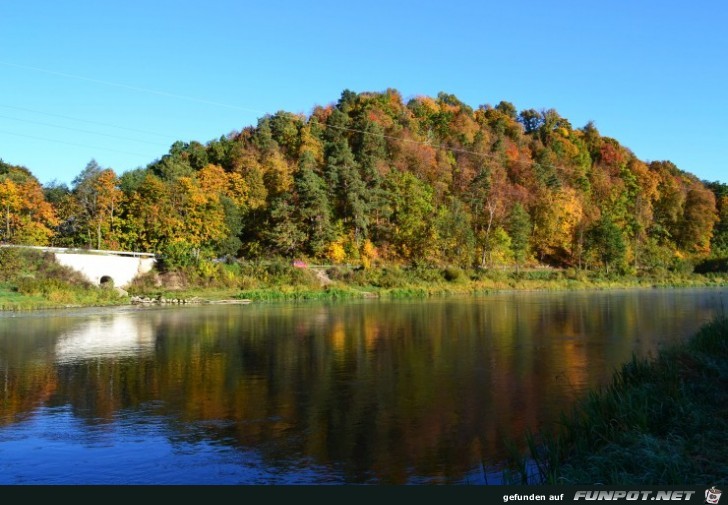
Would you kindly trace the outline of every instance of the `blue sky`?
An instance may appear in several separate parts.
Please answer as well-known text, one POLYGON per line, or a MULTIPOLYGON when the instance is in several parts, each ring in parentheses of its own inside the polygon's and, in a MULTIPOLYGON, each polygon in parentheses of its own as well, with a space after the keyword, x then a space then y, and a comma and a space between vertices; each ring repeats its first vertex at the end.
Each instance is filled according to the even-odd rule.
POLYGON ((506 99, 521 109, 554 108, 577 128, 593 120, 602 135, 614 137, 644 160, 668 160, 703 179, 728 182, 728 132, 723 116, 728 108, 728 4, 718 1, 499 1, 302 2, 271 0, 265 2, 158 0, 67 0, 60 2, 34 0, 4 0, 0 6, 0 159, 29 168, 43 182, 71 182, 92 158, 120 173, 144 165, 164 155, 175 140, 204 142, 255 123, 260 116, 280 110, 309 114, 314 106, 335 102, 345 88, 358 92, 396 88, 406 98, 446 91, 473 107, 506 99))

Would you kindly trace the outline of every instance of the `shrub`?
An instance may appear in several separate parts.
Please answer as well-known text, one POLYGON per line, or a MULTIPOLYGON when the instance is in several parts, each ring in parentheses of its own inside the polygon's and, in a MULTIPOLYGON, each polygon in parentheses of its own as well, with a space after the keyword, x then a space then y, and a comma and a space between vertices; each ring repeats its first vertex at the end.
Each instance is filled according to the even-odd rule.
POLYGON ((726 258, 719 258, 707 259, 700 262, 695 266, 694 272, 701 274, 723 272, 728 272, 728 257, 726 258))
POLYGON ((462 282, 466 280, 466 276, 461 268, 453 266, 449 266, 442 270, 442 275, 445 280, 449 282, 462 282))

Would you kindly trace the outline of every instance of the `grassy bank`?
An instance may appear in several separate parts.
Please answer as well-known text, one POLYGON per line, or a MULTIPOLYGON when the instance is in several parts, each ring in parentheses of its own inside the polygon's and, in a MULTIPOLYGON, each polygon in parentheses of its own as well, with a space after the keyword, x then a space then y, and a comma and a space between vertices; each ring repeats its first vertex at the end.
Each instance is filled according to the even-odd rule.
POLYGON ((113 289, 97 287, 92 285, 77 272, 56 263, 50 255, 44 252, 1 248, 0 253, 0 311, 18 311, 57 308, 116 305, 128 302, 128 298, 113 289))
POLYGON ((546 268, 525 270, 465 269, 449 267, 385 265, 369 269, 354 266, 336 265, 296 268, 287 260, 279 260, 207 264, 205 268, 188 268, 160 275, 154 273, 136 281, 129 289, 130 293, 157 296, 169 296, 176 293, 185 296, 203 298, 213 296, 244 298, 255 301, 351 299, 356 298, 417 298, 455 294, 485 293, 508 290, 549 290, 608 289, 638 287, 728 286, 728 273, 710 273, 664 272, 659 275, 619 276, 573 269, 562 270, 546 268))
POLYGON ((591 394, 562 419, 561 427, 557 432, 528 437, 530 452, 527 458, 512 459, 510 473, 526 482, 525 460, 535 461, 539 475, 529 477, 528 483, 541 482, 552 484, 659 485, 728 485, 728 448, 723 441, 728 437, 728 319, 723 318, 703 327, 688 343, 664 351, 652 359, 634 359, 622 367, 607 387, 591 394))
POLYGON ((126 289, 129 296, 120 296, 116 291, 89 285, 79 274, 57 264, 49 257, 40 252, 2 249, 0 260, 0 310, 27 310, 45 308, 128 304, 130 296, 215 300, 228 299, 249 299, 255 302, 295 300, 332 300, 370 298, 421 298, 459 294, 481 294, 501 291, 536 290, 618 289, 640 287, 663 287, 718 286, 728 285, 728 274, 712 272, 702 274, 664 271, 658 275, 619 276, 573 269, 562 270, 546 268, 516 271, 495 269, 463 269, 455 267, 384 265, 369 269, 354 266, 336 265, 296 268, 287 260, 210 262, 166 272, 153 272, 138 279, 126 289))

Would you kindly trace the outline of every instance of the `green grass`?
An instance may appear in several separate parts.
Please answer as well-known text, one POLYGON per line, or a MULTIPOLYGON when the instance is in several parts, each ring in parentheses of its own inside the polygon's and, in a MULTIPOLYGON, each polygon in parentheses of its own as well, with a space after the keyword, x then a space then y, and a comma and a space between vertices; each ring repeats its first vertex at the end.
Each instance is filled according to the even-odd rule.
POLYGON ((0 310, 12 311, 89 306, 117 305, 129 300, 125 297, 121 297, 117 291, 93 286, 77 272, 56 263, 50 255, 38 251, 1 248, 0 253, 0 310))
MULTIPOLYGON (((639 287, 675 287, 728 285, 728 274, 712 272, 704 275, 667 272, 660 276, 607 276, 601 273, 570 269, 523 269, 519 272, 499 269, 466 269, 454 266, 401 265, 388 264, 369 269, 348 265, 338 265, 305 269, 293 267, 290 261, 280 258, 265 260, 216 262, 201 261, 199 265, 189 266, 161 275, 156 272, 140 277, 126 289, 130 295, 173 298, 212 300, 242 298, 257 301, 308 300, 332 300, 366 298, 422 298, 440 296, 490 293, 507 290, 545 290, 615 289, 639 287), (329 283, 322 286, 322 277, 329 283)), ((76 273, 57 264, 45 254, 39 252, 2 249, 0 255, 0 310, 27 310, 39 308, 79 306, 114 305, 130 303, 128 297, 119 298, 114 291, 92 287, 76 273)))
POLYGON ((592 393, 569 413, 563 415, 561 426, 556 430, 527 436, 528 454, 512 456, 510 467, 517 480, 553 484, 673 485, 702 483, 706 485, 724 485, 728 483, 728 448, 723 442, 728 435, 728 319, 722 318, 704 327, 687 343, 661 352, 653 359, 633 359, 618 371, 608 386, 592 393), (526 459, 535 460, 539 475, 524 475, 526 459))
POLYGON ((297 287, 278 287, 244 290, 237 294, 235 298, 259 301, 303 300, 334 300, 363 298, 367 295, 362 292, 347 288, 329 288, 313 289, 297 287))

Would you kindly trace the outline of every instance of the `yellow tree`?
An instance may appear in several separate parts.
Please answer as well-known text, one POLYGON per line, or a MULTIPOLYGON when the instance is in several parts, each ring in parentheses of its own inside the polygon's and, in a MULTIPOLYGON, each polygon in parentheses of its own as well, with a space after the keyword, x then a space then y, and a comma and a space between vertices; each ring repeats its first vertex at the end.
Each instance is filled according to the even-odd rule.
POLYGON ((199 181, 200 188, 204 191, 210 194, 221 194, 227 196, 231 196, 230 180, 227 174, 222 167, 212 164, 208 164, 197 173, 197 177, 199 181))
POLYGON ((54 209, 46 200, 41 186, 37 179, 24 170, 12 168, 0 177, 0 203, 3 213, 3 240, 17 244, 38 245, 46 245, 53 234, 52 228, 58 224, 54 209))
POLYGON ((684 251, 705 255, 710 252, 710 244, 713 233, 713 229, 718 220, 715 196, 712 192, 696 181, 692 186, 688 188, 684 206, 684 210, 681 222, 679 238, 679 244, 684 251))
POLYGON ((11 217, 14 217, 21 207, 22 202, 19 196, 19 190, 17 186, 12 180, 6 178, 0 182, 0 201, 3 207, 5 227, 3 237, 4 241, 11 241, 12 237, 11 217))
POLYGON ((284 157, 278 150, 275 150, 265 156, 262 163, 262 167, 265 186, 270 194, 274 195, 278 195, 291 191, 293 184, 293 170, 284 157))
POLYGON ((136 189, 127 195, 123 206, 124 212, 123 217, 125 241, 130 248, 148 252, 160 252, 174 231, 177 222, 174 217, 171 201, 171 189, 168 184, 149 171, 136 189))
POLYGON ((571 259, 571 251, 574 234, 583 214, 583 206, 578 194, 573 188, 567 187, 552 191, 543 191, 534 208, 533 222, 534 226, 532 243, 541 260, 548 258, 563 262, 571 259))
POLYGON ((215 243, 226 236, 225 214, 218 194, 206 192, 195 177, 181 177, 175 184, 173 191, 173 205, 175 212, 174 216, 176 220, 174 230, 171 236, 172 242, 183 245, 195 251, 196 256, 201 249, 211 249, 215 243))

